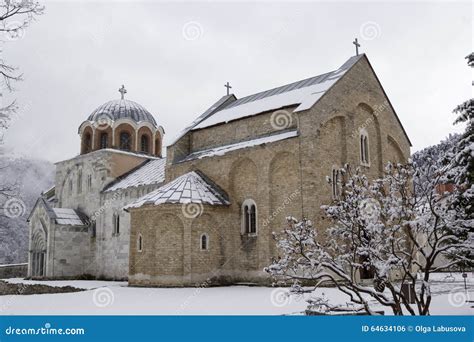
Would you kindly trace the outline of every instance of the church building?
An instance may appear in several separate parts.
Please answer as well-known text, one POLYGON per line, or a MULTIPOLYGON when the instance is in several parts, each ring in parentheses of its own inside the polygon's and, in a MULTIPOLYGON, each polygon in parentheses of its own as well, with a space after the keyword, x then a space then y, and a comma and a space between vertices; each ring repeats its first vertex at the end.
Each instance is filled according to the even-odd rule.
POLYGON ((284 228, 286 216, 305 217, 312 220, 317 230, 327 227, 320 207, 338 196, 340 189, 327 183, 327 177, 338 178, 337 169, 347 163, 359 167, 372 179, 381 176, 386 162, 406 162, 410 154, 410 141, 366 55, 362 54, 350 58, 336 70, 241 98, 229 93, 212 105, 181 132, 166 149, 166 158, 161 157, 161 147, 164 131, 145 108, 124 98, 125 89, 121 87, 122 99, 108 102, 97 109, 80 125, 81 155, 56 164, 56 185, 39 198, 29 218, 30 232, 29 276, 51 278, 88 276, 111 279, 128 279, 131 286, 188 286, 203 284, 269 283, 268 275, 262 270, 279 254, 271 234, 284 228))

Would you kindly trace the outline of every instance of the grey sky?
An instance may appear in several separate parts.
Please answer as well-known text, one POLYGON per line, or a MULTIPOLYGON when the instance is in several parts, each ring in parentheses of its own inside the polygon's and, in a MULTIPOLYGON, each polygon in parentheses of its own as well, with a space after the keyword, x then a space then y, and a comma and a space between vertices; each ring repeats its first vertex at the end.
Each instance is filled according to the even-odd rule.
POLYGON ((22 109, 6 136, 6 144, 20 154, 56 161, 72 157, 79 152, 78 126, 100 104, 120 96, 118 89, 123 82, 128 90, 127 98, 140 103, 152 113, 165 130, 165 144, 170 141, 180 130, 225 93, 224 83, 229 80, 235 94, 240 97, 335 69, 356 52, 351 42, 357 36, 394 106, 413 144, 413 151, 438 142, 448 134, 462 129, 451 126, 454 116, 451 112, 456 105, 472 96, 471 75, 464 58, 472 49, 472 6, 470 2, 376 3, 348 2, 287 2, 231 3, 205 2, 201 3, 131 2, 46 2, 46 13, 33 23, 21 39, 5 43, 3 55, 7 61, 20 67, 25 80, 17 85, 15 95, 22 109))

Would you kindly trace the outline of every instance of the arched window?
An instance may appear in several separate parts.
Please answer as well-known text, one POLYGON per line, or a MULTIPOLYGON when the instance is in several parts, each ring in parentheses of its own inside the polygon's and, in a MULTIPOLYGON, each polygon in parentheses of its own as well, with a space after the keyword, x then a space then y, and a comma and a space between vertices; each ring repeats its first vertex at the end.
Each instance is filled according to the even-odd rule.
POLYGON ((360 134, 360 160, 362 165, 366 165, 367 167, 370 163, 369 152, 369 140, 367 132, 364 129, 360 134))
POLYGON ((145 153, 148 153, 149 151, 149 140, 147 135, 142 135, 141 138, 141 151, 145 153))
POLYGON ((339 171, 338 169, 334 167, 332 171, 332 184, 331 182, 332 188, 332 193, 333 199, 337 199, 339 196, 339 171))
POLYGON ((120 218, 119 214, 115 213, 113 216, 113 235, 119 235, 120 231, 120 218))
POLYGON ((242 233, 250 235, 257 235, 257 210, 256 203, 252 199, 248 199, 243 202, 242 207, 242 233))
POLYGON ((138 252, 142 252, 143 250, 143 239, 141 234, 138 235, 137 244, 137 250, 138 252))
POLYGON ((207 234, 202 234, 200 238, 200 249, 203 250, 208 250, 209 246, 209 239, 207 234))
POLYGON ((91 135, 90 133, 86 133, 84 136, 84 148, 83 153, 87 153, 91 151, 92 146, 92 142, 91 135))
POLYGON ((101 133, 100 138, 100 148, 103 149, 107 148, 108 146, 108 134, 106 133, 101 133))
POLYGON ((131 138, 129 133, 127 132, 121 132, 120 135, 120 149, 127 151, 130 151, 131 149, 131 138))

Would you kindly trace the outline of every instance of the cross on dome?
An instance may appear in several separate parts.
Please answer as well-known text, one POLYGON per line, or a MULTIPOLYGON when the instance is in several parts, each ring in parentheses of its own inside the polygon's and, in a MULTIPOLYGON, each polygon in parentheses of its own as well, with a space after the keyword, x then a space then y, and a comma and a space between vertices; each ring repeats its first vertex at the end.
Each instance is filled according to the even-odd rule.
POLYGON ((124 86, 123 84, 120 89, 119 87, 119 90, 118 90, 121 94, 121 98, 122 100, 124 99, 124 95, 128 92, 127 91, 124 86))

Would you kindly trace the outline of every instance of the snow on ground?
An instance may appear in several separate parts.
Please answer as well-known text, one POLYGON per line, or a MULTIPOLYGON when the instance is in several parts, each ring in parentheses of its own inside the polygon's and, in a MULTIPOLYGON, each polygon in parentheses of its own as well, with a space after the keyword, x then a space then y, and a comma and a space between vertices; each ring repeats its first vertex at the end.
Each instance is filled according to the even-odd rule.
MULTIPOLYGON (((285 297, 287 289, 264 287, 234 286, 205 288, 150 288, 128 287, 125 282, 95 281, 27 281, 20 279, 9 279, 10 282, 38 283, 55 286, 62 286, 69 285, 89 289, 81 292, 56 294, 12 296, 0 296, 0 315, 22 315, 26 314, 53 315, 283 315, 300 314, 306 309, 305 297, 285 297)), ((465 303, 466 299, 474 300, 474 280, 469 272, 468 293, 464 291, 462 279, 456 277, 452 282, 438 280, 433 283, 432 290, 434 296, 431 311, 431 315, 473 315, 472 303, 465 303)), ((346 303, 349 299, 335 288, 320 288, 314 293, 318 296, 324 295, 333 304, 346 303)), ((385 308, 385 314, 391 314, 390 310, 385 308)), ((373 309, 381 309, 376 304, 373 309)))
POLYGON ((22 278, 10 278, 1 280, 10 283, 36 284, 44 285, 53 286, 59 287, 70 286, 83 289, 92 289, 100 287, 111 286, 127 286, 127 282, 106 281, 88 280, 52 280, 48 281, 36 280, 26 280, 22 278))

